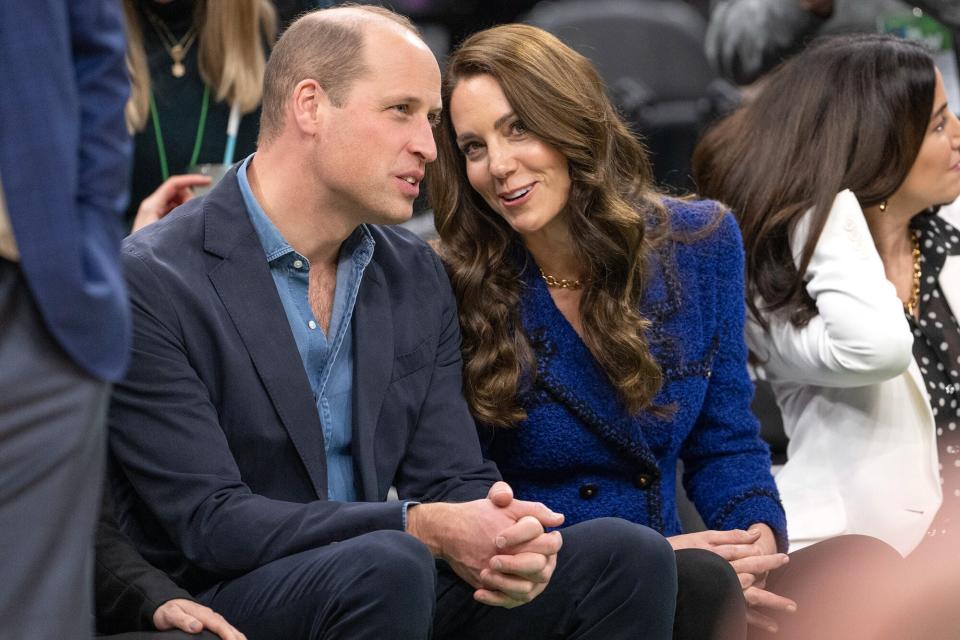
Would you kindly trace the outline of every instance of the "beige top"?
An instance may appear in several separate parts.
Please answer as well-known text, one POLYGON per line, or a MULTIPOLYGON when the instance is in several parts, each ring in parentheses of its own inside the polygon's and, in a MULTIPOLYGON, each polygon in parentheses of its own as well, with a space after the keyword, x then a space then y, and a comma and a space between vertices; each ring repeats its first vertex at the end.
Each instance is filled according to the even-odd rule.
POLYGON ((6 206, 2 181, 0 181, 0 257, 13 261, 18 261, 19 254, 13 234, 6 206))

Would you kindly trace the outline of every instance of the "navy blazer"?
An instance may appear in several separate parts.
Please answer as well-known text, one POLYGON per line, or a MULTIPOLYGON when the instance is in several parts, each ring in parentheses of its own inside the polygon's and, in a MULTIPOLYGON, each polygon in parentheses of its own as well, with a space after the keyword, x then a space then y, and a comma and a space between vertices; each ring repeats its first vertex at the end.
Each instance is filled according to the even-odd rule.
POLYGON ((121 376, 126 365, 129 345, 129 314, 118 254, 122 230, 121 219, 127 200, 131 145, 124 121, 124 107, 130 90, 124 59, 125 45, 120 3, 113 0, 32 0, 28 2, 0 2, 0 174, 12 226, 20 254, 20 266, 48 329, 75 362, 95 376, 112 380, 121 376))
POLYGON ((401 502, 383 502, 392 484, 402 499, 460 501, 482 498, 498 476, 495 466, 483 459, 473 421, 462 395, 459 324, 452 292, 439 259, 427 245, 404 229, 369 227, 377 246, 359 289, 353 320, 355 367, 352 447, 358 496, 367 502, 345 503, 327 501, 325 457, 321 424, 309 383, 260 242, 245 210, 234 168, 208 196, 190 201, 159 222, 126 239, 122 256, 131 296, 134 320, 134 348, 129 374, 116 386, 109 417, 111 449, 123 473, 114 476, 121 522, 148 559, 193 592, 291 554, 375 530, 403 528, 401 502))

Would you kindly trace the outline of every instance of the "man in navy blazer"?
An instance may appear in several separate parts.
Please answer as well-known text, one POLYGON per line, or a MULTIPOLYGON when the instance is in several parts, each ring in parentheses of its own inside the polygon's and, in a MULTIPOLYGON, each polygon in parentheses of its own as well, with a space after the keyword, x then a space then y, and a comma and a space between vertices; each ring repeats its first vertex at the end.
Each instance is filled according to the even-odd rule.
POLYGON ((109 397, 109 382, 123 375, 129 351, 129 315, 119 260, 122 212, 126 206, 130 145, 122 114, 129 89, 124 63, 124 35, 119 3, 113 0, 36 0, 0 3, 0 576, 0 638, 82 638, 92 633, 92 545, 105 459, 105 414, 109 397))
POLYGON ((484 460, 462 389, 458 318, 445 270, 430 248, 405 230, 377 226, 409 219, 426 163, 437 157, 432 132, 440 107, 438 64, 409 21, 384 9, 366 6, 317 11, 294 22, 274 47, 266 72, 259 150, 231 171, 207 196, 191 201, 124 242, 123 257, 134 310, 134 347, 130 373, 116 388, 110 412, 111 448, 120 470, 113 478, 123 525, 149 559, 252 639, 486 637, 666 638, 670 635, 677 580, 672 550, 659 535, 619 521, 600 520, 567 529, 563 533, 545 531, 563 521, 543 505, 515 500, 492 463, 484 460), (401 499, 386 500, 392 485, 401 499))

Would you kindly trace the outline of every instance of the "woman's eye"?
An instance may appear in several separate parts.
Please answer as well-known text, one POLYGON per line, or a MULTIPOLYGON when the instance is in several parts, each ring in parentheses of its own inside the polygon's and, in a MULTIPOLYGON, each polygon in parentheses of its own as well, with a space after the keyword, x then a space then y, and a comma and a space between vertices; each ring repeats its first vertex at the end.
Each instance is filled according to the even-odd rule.
POLYGON ((399 104, 391 107, 393 109, 401 113, 405 114, 409 112, 409 106, 405 104, 399 104))
POLYGON ((478 142, 468 142, 461 147, 461 151, 464 155, 468 157, 472 157, 479 153, 481 146, 478 142))
POLYGON ((521 121, 517 120, 511 124, 511 132, 518 135, 523 134, 527 132, 527 128, 521 121))

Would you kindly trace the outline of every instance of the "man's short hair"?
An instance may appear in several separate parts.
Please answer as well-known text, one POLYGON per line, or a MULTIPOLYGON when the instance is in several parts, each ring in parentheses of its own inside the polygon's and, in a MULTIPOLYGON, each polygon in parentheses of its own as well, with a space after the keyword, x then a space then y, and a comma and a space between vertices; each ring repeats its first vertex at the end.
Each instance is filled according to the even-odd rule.
POLYGON ((264 145, 277 136, 283 127, 285 105, 297 83, 306 78, 315 79, 324 90, 333 106, 342 106, 353 83, 368 70, 363 57, 364 26, 373 23, 391 22, 420 37, 417 27, 406 17, 379 6, 347 4, 306 14, 290 25, 274 46, 266 66, 258 145, 264 145))

